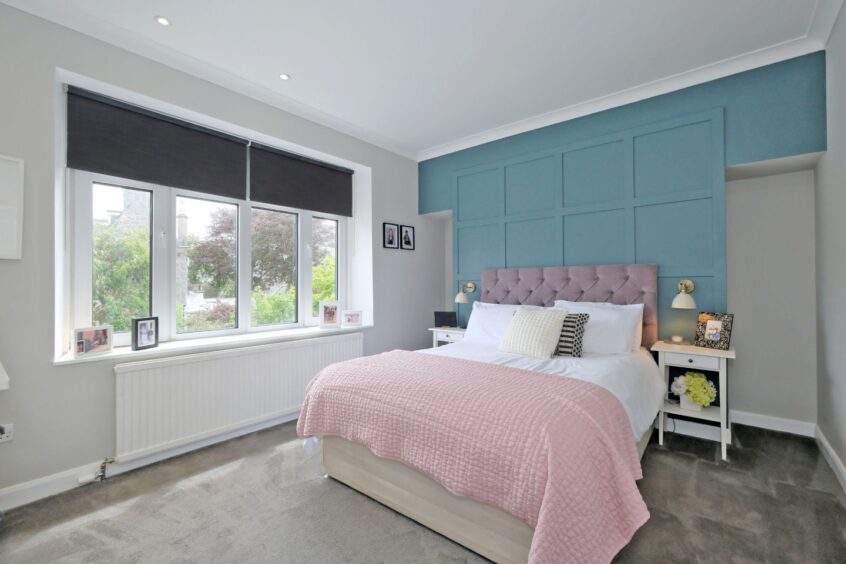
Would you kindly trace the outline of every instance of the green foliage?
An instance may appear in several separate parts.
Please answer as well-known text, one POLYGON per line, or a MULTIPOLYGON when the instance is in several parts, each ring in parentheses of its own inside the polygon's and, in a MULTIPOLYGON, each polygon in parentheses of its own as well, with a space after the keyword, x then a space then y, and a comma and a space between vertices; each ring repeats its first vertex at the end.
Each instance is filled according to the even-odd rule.
POLYGON ((234 211, 227 208, 214 211, 206 238, 198 240, 191 238, 189 242, 188 256, 189 260, 188 272, 189 282, 202 287, 206 298, 225 297, 231 297, 235 296, 237 264, 236 221, 234 211))
POLYGON ((326 254, 323 258, 312 270, 312 294, 313 316, 318 315, 320 301, 333 300, 337 298, 336 285, 336 262, 334 256, 326 254))
POLYGON ((209 310, 205 311, 192 312, 186 313, 182 304, 178 304, 176 314, 176 322, 177 332, 182 333, 187 333, 207 331, 229 329, 236 327, 236 310, 235 306, 227 303, 220 302, 209 310))
POLYGON ((252 296, 253 307, 252 310, 252 324, 256 326, 269 325, 275 325, 285 323, 292 323, 296 321, 296 300, 297 296, 295 287, 291 286, 286 290, 274 293, 269 295, 259 289, 254 290, 252 296))
POLYGON ((92 320, 113 325, 115 332, 129 331, 131 327, 131 318, 149 316, 150 300, 150 243, 148 230, 138 227, 129 227, 119 223, 110 225, 94 224, 93 243, 93 271, 92 320))
POLYGON ((252 288, 268 291, 275 287, 292 287, 296 285, 297 251, 296 218, 293 214, 264 210, 252 210, 252 288))

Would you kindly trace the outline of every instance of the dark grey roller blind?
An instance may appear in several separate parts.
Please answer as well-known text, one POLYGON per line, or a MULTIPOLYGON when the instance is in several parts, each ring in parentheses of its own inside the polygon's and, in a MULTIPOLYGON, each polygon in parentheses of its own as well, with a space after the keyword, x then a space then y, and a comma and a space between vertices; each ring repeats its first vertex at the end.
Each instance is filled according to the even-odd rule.
POLYGON ((67 100, 67 166, 76 169, 101 173, 221 196, 245 199, 247 195, 247 140, 231 136, 69 86, 67 100))
POLYGON ((260 202, 350 217, 352 216, 352 170, 328 164, 263 146, 253 144, 250 148, 250 199, 255 202, 260 202))

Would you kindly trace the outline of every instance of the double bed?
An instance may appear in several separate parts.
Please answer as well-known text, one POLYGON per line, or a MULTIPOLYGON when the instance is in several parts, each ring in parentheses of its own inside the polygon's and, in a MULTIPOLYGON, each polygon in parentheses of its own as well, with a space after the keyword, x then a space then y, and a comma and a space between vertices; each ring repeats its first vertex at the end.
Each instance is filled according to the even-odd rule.
POLYGON ((648 349, 657 338, 657 274, 655 265, 624 265, 485 270, 482 275, 481 302, 549 306, 556 300, 643 305, 641 348, 624 354, 585 354, 582 358, 558 357, 543 359, 501 352, 494 346, 468 341, 416 352, 395 351, 330 366, 310 383, 298 427, 301 437, 322 436, 325 473, 482 555, 499 562, 609 561, 649 517, 635 483, 641 477, 640 460, 649 440, 662 397, 662 379, 648 349))

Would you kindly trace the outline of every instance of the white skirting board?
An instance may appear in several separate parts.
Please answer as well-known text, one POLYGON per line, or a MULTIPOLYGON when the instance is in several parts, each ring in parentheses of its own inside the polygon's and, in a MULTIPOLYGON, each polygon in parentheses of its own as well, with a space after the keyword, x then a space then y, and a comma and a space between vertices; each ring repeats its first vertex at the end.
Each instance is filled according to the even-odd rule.
POLYGON ((846 494, 846 466, 840 458, 829 442, 821 429, 817 425, 816 430, 816 437, 818 445, 826 460, 833 470, 843 490, 846 494))
MULTIPOLYGON (((0 513, 73 489, 81 485, 79 480, 99 472, 102 461, 97 461, 88 464, 19 484, 0 489, 0 513)), ((115 476, 154 463, 217 443, 295 420, 300 412, 296 412, 287 416, 272 419, 234 431, 229 432, 188 445, 184 445, 175 449, 159 452, 144 458, 138 458, 124 464, 114 463, 107 466, 107 477, 115 476)))
MULTIPOLYGON (((730 410, 730 420, 732 424, 739 424, 798 435, 812 438, 817 436, 815 423, 776 417, 735 410, 730 410)), ((665 430, 676 433, 719 442, 720 437, 718 428, 714 426, 678 419, 671 420, 665 430)))

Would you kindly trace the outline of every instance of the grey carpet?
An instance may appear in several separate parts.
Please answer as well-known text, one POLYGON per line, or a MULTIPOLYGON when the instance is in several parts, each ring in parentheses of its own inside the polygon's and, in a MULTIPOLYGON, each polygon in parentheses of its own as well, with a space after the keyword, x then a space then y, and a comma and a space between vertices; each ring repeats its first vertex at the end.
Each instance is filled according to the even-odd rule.
MULTIPOLYGON (((279 562, 375 562, 406 563, 484 561, 474 554, 336 482, 321 478, 320 452, 304 453, 291 424, 234 440, 76 490, 9 512, 0 525, 0 560, 3 564, 57 562, 279 562)), ((846 562, 846 496, 812 440, 735 425, 735 445, 730 451, 730 463, 720 462, 716 443, 670 434, 664 448, 652 442, 643 460, 645 478, 639 484, 653 516, 618 557, 618 562, 846 562)))

